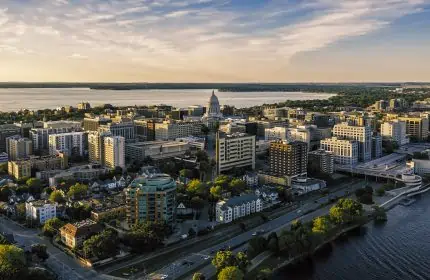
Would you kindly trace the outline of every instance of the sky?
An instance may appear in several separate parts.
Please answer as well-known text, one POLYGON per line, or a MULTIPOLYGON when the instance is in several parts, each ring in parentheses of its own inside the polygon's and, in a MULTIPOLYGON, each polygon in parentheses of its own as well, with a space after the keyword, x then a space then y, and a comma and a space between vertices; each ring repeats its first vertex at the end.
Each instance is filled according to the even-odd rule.
POLYGON ((49 82, 383 82, 430 81, 430 0, 188 0, 0 0, 0 81, 49 82))

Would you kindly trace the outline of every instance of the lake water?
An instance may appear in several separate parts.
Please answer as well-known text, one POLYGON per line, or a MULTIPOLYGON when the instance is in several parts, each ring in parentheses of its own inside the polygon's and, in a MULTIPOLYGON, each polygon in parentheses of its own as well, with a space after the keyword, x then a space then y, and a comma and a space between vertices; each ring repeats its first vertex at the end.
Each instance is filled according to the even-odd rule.
POLYGON ((293 269, 286 269, 274 279, 299 280, 327 280, 331 279, 352 280, 430 280, 430 194, 425 194, 409 207, 397 206, 388 212, 388 222, 383 225, 375 225, 371 223, 366 226, 367 231, 364 235, 351 237, 346 241, 335 241, 332 251, 316 257, 312 263, 307 263, 293 269))
MULTIPOLYGON (((24 88, 22 89, 0 89, 0 111, 15 111, 21 109, 53 109, 60 106, 70 105, 75 106, 80 102, 85 101, 90 102, 92 106, 108 103, 119 106, 134 105, 154 105, 163 104, 172 105, 176 107, 186 107, 190 105, 206 105, 211 94, 211 90, 204 89, 200 90, 97 90, 93 90, 82 88, 69 88, 65 89, 55 88, 30 89, 24 88)), ((289 100, 327 99, 334 94, 320 93, 288 92, 218 92, 217 95, 221 105, 232 105, 238 108, 248 107, 257 105, 277 103, 289 100)))

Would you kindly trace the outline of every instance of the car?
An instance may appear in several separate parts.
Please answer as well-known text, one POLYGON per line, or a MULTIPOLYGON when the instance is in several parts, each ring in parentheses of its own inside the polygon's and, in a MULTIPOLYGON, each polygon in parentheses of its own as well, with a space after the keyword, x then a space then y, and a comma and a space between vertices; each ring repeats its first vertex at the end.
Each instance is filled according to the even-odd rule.
POLYGON ((257 232, 253 232, 252 235, 253 236, 257 236, 257 232))
POLYGON ((206 256, 205 255, 204 260, 207 260, 211 258, 210 256, 206 256))
POLYGON ((297 212, 299 215, 302 211, 303 210, 298 210, 297 212))
POLYGON ((160 275, 160 279, 163 280, 168 278, 168 275, 160 275))
POLYGON ((122 273, 122 276, 130 276, 130 274, 128 273, 122 273))

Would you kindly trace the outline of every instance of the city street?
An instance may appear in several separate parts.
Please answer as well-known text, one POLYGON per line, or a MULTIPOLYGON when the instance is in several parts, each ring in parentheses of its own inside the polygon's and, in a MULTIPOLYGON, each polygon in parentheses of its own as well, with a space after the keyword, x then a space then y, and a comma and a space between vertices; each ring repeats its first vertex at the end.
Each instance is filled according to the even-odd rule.
POLYGON ((103 279, 94 270, 82 266, 78 261, 52 245, 50 241, 46 238, 38 236, 39 231, 35 229, 30 229, 24 228, 14 222, 0 216, 0 232, 12 233, 18 246, 25 248, 29 248, 32 244, 36 244, 38 243, 46 245, 49 257, 46 261, 47 266, 53 270, 58 275, 60 280, 75 280, 98 279, 103 279))
MULTIPOLYGON (((363 187, 365 182, 361 181, 350 185, 347 189, 343 189, 332 193, 328 196, 323 197, 311 202, 307 202, 301 205, 297 210, 288 213, 278 218, 272 220, 262 225, 247 232, 241 234, 229 240, 199 252, 183 257, 148 276, 151 279, 161 279, 159 278, 178 279, 192 272, 206 263, 210 266, 210 260, 215 253, 221 249, 246 247, 249 240, 253 238, 256 232, 263 231, 267 233, 273 231, 279 231, 295 219, 301 219, 310 220, 317 216, 323 215, 327 213, 329 206, 318 209, 323 205, 329 202, 329 198, 346 196, 353 192, 355 189, 363 187), (305 214, 311 211, 316 211, 307 215, 305 214)), ((140 278, 145 279, 146 277, 140 278)))

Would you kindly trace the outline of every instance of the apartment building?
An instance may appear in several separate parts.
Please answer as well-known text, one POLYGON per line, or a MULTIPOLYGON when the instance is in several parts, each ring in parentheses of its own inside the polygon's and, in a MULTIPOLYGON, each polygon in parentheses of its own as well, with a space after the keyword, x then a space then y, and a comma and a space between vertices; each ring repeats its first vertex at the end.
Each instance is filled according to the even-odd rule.
POLYGON ((85 132, 68 132, 70 133, 55 134, 49 135, 49 155, 56 155, 59 151, 64 152, 68 156, 82 156, 84 155, 86 140, 86 136, 85 132))
POLYGON ((277 176, 285 176, 287 179, 287 184, 290 185, 293 178, 307 176, 308 152, 308 148, 306 143, 299 141, 278 141, 276 142, 272 142, 270 146, 270 151, 269 155, 270 159, 270 173, 277 176))
MULTIPOLYGON (((29 133, 29 137, 32 141, 33 145, 33 152, 38 151, 42 151, 49 150, 49 135, 67 133, 75 131, 76 129, 73 127, 59 127, 55 128, 35 128, 31 129, 29 133)), ((80 129, 77 130, 78 132, 80 129)))
POLYGON ((104 165, 108 168, 113 169, 117 167, 125 168, 125 138, 121 136, 108 136, 103 138, 104 165))
POLYGON ((321 140, 321 149, 326 150, 324 151, 332 152, 334 157, 334 163, 336 164, 347 165, 352 166, 358 164, 359 154, 359 144, 357 140, 340 139, 336 137, 326 138, 328 139, 321 140))
POLYGON ((82 221, 74 223, 69 223, 64 226, 60 228, 60 234, 61 240, 63 244, 70 248, 76 248, 81 246, 85 240, 87 240, 89 237, 102 231, 102 226, 93 221, 88 219, 82 221))
POLYGON ((109 132, 114 136, 120 136, 124 137, 126 141, 135 140, 136 136, 135 130, 135 126, 133 121, 122 121, 118 122, 115 122, 109 123, 102 125, 99 126, 99 132, 109 132))
POLYGON ((9 137, 16 135, 20 135, 21 133, 21 128, 15 125, 9 124, 3 124, 5 125, 0 125, 0 152, 7 152, 6 147, 6 139, 9 137))
POLYGON ((13 161, 8 161, 8 173, 16 179, 19 179, 27 177, 31 177, 31 170, 44 171, 51 170, 66 169, 68 166, 68 156, 62 153, 57 154, 59 155, 51 156, 43 156, 41 157, 33 156, 29 158, 13 161))
POLYGON ((33 148, 31 139, 25 138, 24 138, 19 135, 15 135, 15 136, 8 137, 6 140, 6 147, 9 158, 9 160, 13 161, 16 160, 29 157, 32 153, 33 148))
POLYGON ((38 200, 36 201, 26 202, 25 205, 26 213, 26 217, 42 225, 48 220, 52 218, 56 217, 57 213, 56 212, 57 203, 46 200, 38 200))
POLYGON ((186 152, 190 150, 190 146, 187 142, 169 141, 149 141, 145 142, 127 143, 125 147, 125 152, 127 160, 132 161, 141 161, 148 157, 157 160, 175 157, 179 156, 183 156, 186 152))
POLYGON ((216 221, 220 223, 229 223, 233 221, 242 217, 247 216, 253 213, 257 213, 262 211, 263 207, 263 203, 261 199, 257 196, 253 194, 244 195, 235 197, 225 200, 218 202, 216 206, 216 221))
POLYGON ((288 139, 289 129, 290 128, 284 127, 275 127, 271 128, 266 128, 265 131, 265 140, 267 141, 286 140, 288 139))
POLYGON ((247 168, 255 169, 255 159, 256 151, 255 136, 243 133, 239 133, 233 134, 228 135, 218 131, 216 139, 216 156, 217 172, 219 173, 230 170, 233 168, 244 168, 249 167, 247 168))
POLYGON ((168 174, 150 174, 135 179, 124 191, 126 196, 126 214, 128 223, 131 225, 141 221, 163 222, 171 226, 174 224, 175 220, 176 194, 176 183, 168 174))

